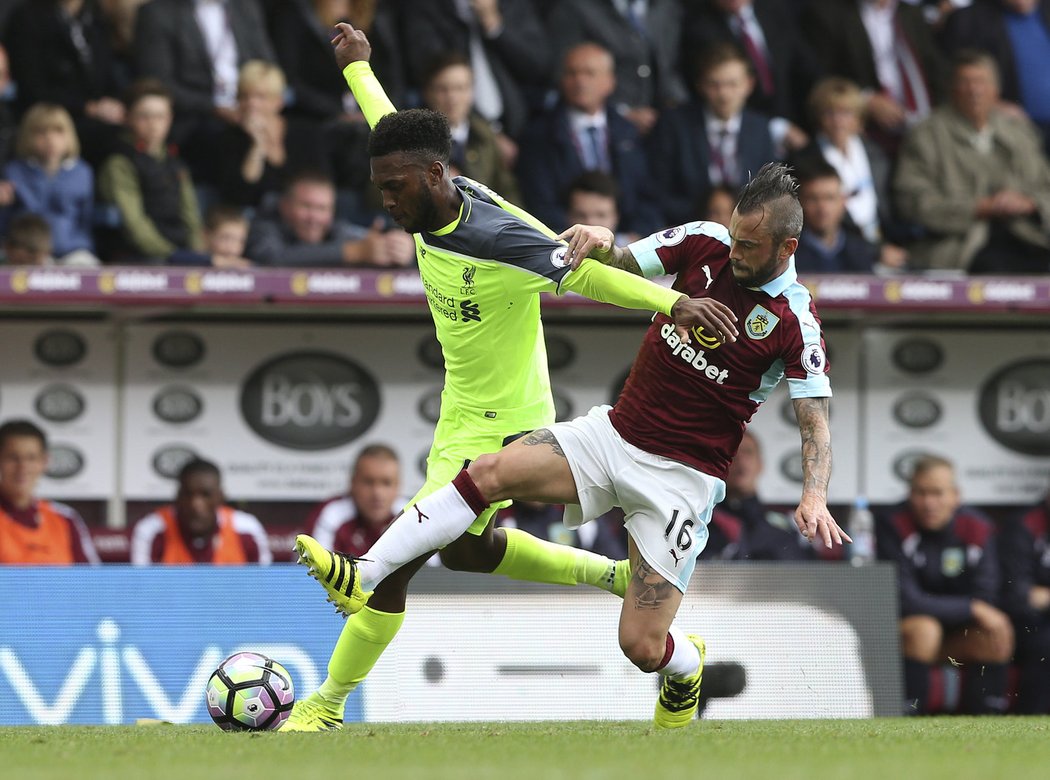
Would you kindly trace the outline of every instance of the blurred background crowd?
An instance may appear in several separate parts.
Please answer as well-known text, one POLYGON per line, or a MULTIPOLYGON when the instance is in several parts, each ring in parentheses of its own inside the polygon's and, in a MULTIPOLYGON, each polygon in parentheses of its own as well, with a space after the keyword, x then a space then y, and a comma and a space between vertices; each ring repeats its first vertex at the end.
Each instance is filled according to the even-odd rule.
POLYGON ((703 218, 727 223, 735 189, 764 163, 779 158, 797 166, 807 226, 796 259, 801 272, 1043 273, 1050 270, 1050 4, 1042 0, 313 0, 0 0, 0 227, 7 263, 215 265, 219 266, 411 266, 412 242, 386 220, 368 180, 367 127, 333 61, 329 40, 334 24, 345 19, 369 34, 374 70, 398 107, 429 106, 450 118, 455 170, 488 185, 559 230, 578 220, 609 225, 625 242, 666 225, 703 218))

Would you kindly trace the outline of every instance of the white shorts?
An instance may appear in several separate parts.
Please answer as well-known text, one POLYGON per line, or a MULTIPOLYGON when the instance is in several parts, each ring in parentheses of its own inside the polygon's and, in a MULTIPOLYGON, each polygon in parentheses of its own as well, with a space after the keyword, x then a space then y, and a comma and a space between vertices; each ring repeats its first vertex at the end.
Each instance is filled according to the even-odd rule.
POLYGON ((617 506, 624 510, 626 527, 646 562, 682 592, 686 590, 698 556, 707 544, 709 523, 714 506, 725 497, 724 481, 676 461, 644 451, 625 441, 614 428, 608 416, 610 406, 593 407, 586 416, 549 426, 565 454, 575 481, 580 503, 565 505, 564 523, 571 528, 576 528, 617 506))

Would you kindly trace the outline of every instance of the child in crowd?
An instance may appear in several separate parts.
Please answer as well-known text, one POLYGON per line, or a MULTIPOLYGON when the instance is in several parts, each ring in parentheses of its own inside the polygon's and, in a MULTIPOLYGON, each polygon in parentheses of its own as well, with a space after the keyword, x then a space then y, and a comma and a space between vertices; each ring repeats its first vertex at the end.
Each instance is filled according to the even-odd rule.
POLYGON ((52 231, 47 221, 41 216, 31 213, 23 213, 13 218, 10 223, 3 244, 4 260, 8 266, 49 266, 59 264, 66 266, 92 267, 98 265, 97 257, 87 252, 79 251, 68 254, 57 262, 52 254, 52 231))
POLYGON ((115 205, 120 213, 122 246, 116 248, 117 259, 124 262, 163 263, 178 249, 203 250, 203 235, 197 199, 189 172, 173 147, 167 146, 167 137, 173 121, 172 97, 159 81, 144 79, 133 85, 126 99, 128 134, 120 149, 103 164, 99 179, 99 192, 104 200, 115 205))
POLYGON ((252 262, 243 256, 249 229, 249 220, 242 210, 235 207, 217 205, 208 210, 204 223, 205 248, 203 252, 197 252, 189 249, 177 250, 168 260, 169 265, 200 266, 210 266, 227 269, 243 269, 251 266, 252 262))
POLYGON ((12 187, 4 192, 8 199, 2 204, 10 207, 9 216, 30 212, 45 218, 50 227, 53 253, 60 259, 75 253, 89 254, 95 263, 92 219, 94 207, 94 175, 91 169, 80 157, 79 141, 70 115, 65 108, 54 104, 38 103, 28 110, 22 121, 16 140, 15 158, 3 168, 3 177, 12 187))

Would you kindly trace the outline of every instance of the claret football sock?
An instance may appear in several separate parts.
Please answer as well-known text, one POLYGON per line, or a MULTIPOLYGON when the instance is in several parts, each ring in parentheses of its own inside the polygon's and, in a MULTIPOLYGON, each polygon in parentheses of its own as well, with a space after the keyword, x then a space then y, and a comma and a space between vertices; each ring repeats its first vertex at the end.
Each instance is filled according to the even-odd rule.
POLYGON ((695 676, 702 661, 697 647, 683 631, 673 624, 669 629, 667 640, 667 652, 663 665, 657 670, 659 674, 678 679, 685 679, 695 676))
POLYGON ((405 613, 384 613, 366 606, 359 612, 349 617, 346 622, 329 662, 328 676, 317 692, 329 703, 341 710, 351 691, 366 677, 399 630, 403 622, 405 613))
POLYGON ((623 596, 626 578, 617 576, 617 567, 628 567, 627 561, 615 562, 604 556, 588 551, 539 539, 519 529, 505 528, 507 547, 504 557, 493 573, 520 580, 568 585, 587 584, 623 596))

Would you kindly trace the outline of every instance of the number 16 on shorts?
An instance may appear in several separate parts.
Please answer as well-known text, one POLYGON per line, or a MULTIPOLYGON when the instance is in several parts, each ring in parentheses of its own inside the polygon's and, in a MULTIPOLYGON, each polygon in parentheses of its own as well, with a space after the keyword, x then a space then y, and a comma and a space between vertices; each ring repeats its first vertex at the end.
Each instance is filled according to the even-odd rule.
POLYGON ((671 545, 669 552, 674 559, 676 568, 681 560, 686 557, 686 553, 691 549, 694 543, 693 527, 695 526, 695 520, 676 509, 673 513, 664 530, 664 537, 671 545))

